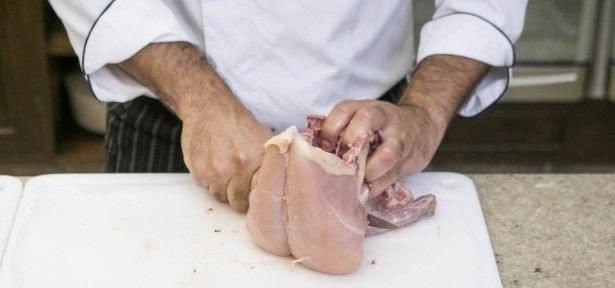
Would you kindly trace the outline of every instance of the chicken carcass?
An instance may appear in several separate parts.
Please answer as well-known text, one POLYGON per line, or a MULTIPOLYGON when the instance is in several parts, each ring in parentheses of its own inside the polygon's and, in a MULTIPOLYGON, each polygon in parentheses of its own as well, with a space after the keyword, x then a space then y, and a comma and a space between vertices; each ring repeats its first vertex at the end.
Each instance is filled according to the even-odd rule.
POLYGON ((262 165, 254 176, 249 201, 247 220, 248 229, 257 245, 272 253, 283 256, 292 255, 305 266, 318 271, 334 274, 346 274, 357 270, 362 261, 363 253, 362 241, 364 237, 382 233, 389 230, 368 226, 367 213, 371 214, 402 227, 434 214, 436 203, 434 195, 427 195, 414 199, 411 193, 397 182, 375 199, 369 199, 369 188, 364 182, 364 174, 367 157, 381 141, 377 133, 367 133, 361 140, 349 147, 342 147, 339 143, 334 151, 329 152, 322 149, 320 143, 320 131, 325 117, 309 116, 307 130, 302 134, 293 126, 268 141, 265 145, 266 152, 262 165))

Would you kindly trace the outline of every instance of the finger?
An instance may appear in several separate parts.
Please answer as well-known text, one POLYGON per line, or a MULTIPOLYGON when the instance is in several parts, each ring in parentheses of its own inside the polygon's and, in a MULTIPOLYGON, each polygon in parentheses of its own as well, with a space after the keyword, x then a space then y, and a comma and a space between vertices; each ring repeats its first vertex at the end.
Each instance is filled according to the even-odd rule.
POLYGON ((374 181, 368 184, 370 188, 370 192, 369 199, 377 197, 384 192, 384 190, 390 186, 394 183, 400 178, 401 174, 400 169, 395 168, 386 173, 382 176, 374 181))
POLYGON ((227 181, 223 182, 218 182, 209 184, 209 190, 219 202, 226 203, 228 203, 228 199, 226 191, 227 185, 227 181))
POLYGON ((242 171, 230 180, 226 193, 231 208, 239 212, 244 212, 248 210, 249 204, 248 200, 251 187, 252 178, 256 170, 256 168, 252 169, 249 169, 242 171))
POLYGON ((371 131, 378 131, 386 125, 386 116, 383 110, 377 106, 364 106, 361 108, 357 109, 349 123, 344 130, 342 138, 342 144, 350 146, 357 142, 371 131))
POLYGON ((206 179, 207 179, 207 175, 206 170, 202 167, 198 165, 190 165, 189 162, 185 162, 185 164, 188 168, 190 174, 197 183, 200 186, 207 189, 209 192, 209 185, 206 179))
POLYGON ((238 168, 238 164, 231 160, 230 157, 223 157, 223 156, 213 154, 208 161, 203 162, 204 165, 197 165, 201 173, 205 176, 204 179, 210 186, 210 192, 221 202, 228 203, 227 191, 227 187, 231 179, 237 172, 238 168))
POLYGON ((351 120, 355 112, 360 106, 360 102, 352 100, 345 100, 338 103, 332 110, 325 120, 321 131, 322 143, 323 148, 328 151, 332 151, 335 147, 335 145, 341 133, 351 120))
POLYGON ((372 182, 380 178, 394 168, 401 158, 403 150, 403 145, 401 141, 395 140, 389 140, 379 145, 367 161, 365 176, 367 182, 372 182))

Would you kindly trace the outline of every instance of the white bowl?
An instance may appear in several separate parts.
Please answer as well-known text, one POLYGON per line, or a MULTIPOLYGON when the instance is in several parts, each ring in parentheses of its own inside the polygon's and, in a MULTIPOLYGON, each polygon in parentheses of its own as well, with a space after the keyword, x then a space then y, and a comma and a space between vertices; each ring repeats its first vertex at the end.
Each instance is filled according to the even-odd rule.
POLYGON ((79 126, 91 132, 99 134, 104 134, 106 129, 106 104, 100 101, 93 95, 85 78, 80 72, 72 72, 65 77, 65 83, 69 95, 71 107, 71 112, 73 117, 79 126))

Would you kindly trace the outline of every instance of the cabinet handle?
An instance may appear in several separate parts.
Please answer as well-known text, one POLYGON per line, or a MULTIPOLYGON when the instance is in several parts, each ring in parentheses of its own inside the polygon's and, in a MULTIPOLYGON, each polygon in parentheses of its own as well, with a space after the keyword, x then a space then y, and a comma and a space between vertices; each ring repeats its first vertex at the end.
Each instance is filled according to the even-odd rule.
POLYGON ((574 82, 578 80, 578 73, 564 73, 562 74, 539 75, 537 76, 513 76, 510 82, 509 87, 520 87, 537 86, 557 84, 565 83, 574 82))
POLYGON ((4 126, 6 127, 0 127, 0 136, 7 136, 14 135, 15 133, 15 128, 13 127, 8 127, 4 126))

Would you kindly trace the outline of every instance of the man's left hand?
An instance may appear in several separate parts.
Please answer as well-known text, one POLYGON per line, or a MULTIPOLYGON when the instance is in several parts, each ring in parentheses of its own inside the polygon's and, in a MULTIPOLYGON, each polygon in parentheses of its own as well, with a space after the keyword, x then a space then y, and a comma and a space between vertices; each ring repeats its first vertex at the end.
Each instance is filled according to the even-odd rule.
POLYGON ((412 79, 402 96, 398 105, 376 100, 346 100, 337 104, 325 121, 322 132, 323 139, 330 144, 328 148, 333 148, 340 136, 342 145, 354 144, 361 136, 370 131, 378 131, 383 142, 370 157, 367 162, 365 178, 371 189, 371 197, 376 197, 385 189, 399 179, 402 175, 420 172, 428 165, 437 149, 452 118, 463 101, 488 70, 488 66, 481 62, 460 56, 446 55, 433 55, 422 60, 413 74, 412 79))
POLYGON ((331 145, 335 145, 337 139, 341 136, 342 145, 349 145, 358 141, 361 136, 370 131, 378 131, 383 141, 376 149, 367 162, 365 178, 371 189, 371 197, 375 197, 405 174, 411 174, 421 171, 428 165, 436 150, 445 130, 438 128, 426 110, 416 105, 407 105, 399 106, 388 102, 373 100, 346 100, 337 104, 325 121, 322 132, 323 138, 331 145))

